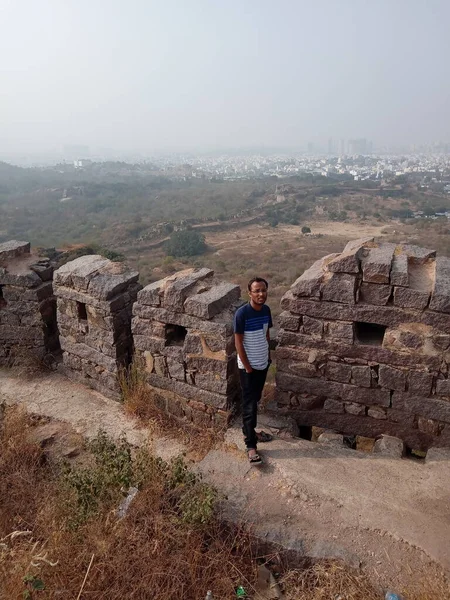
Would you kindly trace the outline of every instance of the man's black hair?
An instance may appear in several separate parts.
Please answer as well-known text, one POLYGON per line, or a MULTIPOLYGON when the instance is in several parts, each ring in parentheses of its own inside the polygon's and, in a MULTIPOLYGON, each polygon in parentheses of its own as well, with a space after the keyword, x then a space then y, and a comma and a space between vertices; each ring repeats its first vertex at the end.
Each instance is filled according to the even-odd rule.
POLYGON ((256 283, 261 283, 261 282, 265 284, 267 289, 269 288, 268 283, 264 278, 258 277, 253 277, 248 283, 248 291, 251 291, 251 287, 253 283, 258 282, 256 283))

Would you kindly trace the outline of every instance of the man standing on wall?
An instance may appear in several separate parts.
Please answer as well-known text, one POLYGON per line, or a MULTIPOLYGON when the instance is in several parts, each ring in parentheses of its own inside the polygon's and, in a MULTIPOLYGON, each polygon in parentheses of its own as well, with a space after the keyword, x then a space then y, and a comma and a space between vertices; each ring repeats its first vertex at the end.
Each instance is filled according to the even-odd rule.
POLYGON ((258 276, 249 281, 248 286, 249 302, 236 311, 234 321, 235 343, 238 355, 238 364, 242 394, 243 432, 248 456, 250 464, 258 464, 262 462, 257 450, 257 442, 269 442, 273 437, 265 432, 256 432, 258 403, 261 398, 270 362, 269 344, 270 340, 269 329, 273 326, 270 308, 265 304, 267 299, 268 285, 266 280, 258 276))

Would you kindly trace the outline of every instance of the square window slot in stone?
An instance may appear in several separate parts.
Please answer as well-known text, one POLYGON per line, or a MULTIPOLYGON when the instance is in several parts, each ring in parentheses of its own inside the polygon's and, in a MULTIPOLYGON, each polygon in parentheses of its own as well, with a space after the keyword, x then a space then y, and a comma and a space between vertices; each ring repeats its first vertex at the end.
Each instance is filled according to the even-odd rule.
POLYGON ((182 326, 171 324, 166 324, 165 329, 165 346, 183 346, 187 333, 187 329, 182 326))
POLYGON ((6 300, 4 299, 3 292, 3 288, 0 284, 0 309, 6 307, 6 300))
POLYGON ((355 322, 355 333, 356 343, 367 345, 371 345, 380 346, 382 345, 385 333, 387 327, 381 325, 369 323, 355 322))
POLYGON ((87 315, 86 304, 76 301, 77 307, 77 315, 79 320, 82 321, 87 321, 87 315))

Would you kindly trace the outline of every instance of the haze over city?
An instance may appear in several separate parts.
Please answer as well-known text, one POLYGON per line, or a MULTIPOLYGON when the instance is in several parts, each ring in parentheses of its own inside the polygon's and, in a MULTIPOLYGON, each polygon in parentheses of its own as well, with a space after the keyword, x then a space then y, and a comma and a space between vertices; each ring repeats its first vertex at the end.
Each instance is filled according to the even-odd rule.
POLYGON ((17 154, 57 154, 68 144, 125 153, 238 148, 306 148, 308 144, 326 147, 328 139, 368 138, 376 148, 408 146, 450 140, 448 62, 450 43, 446 28, 450 18, 450 4, 445 0, 405 0, 370 2, 325 0, 321 2, 256 0, 219 2, 170 0, 166 2, 132 0, 125 4, 117 0, 17 1, 0 2, 1 39, 0 158, 12 161, 17 154))

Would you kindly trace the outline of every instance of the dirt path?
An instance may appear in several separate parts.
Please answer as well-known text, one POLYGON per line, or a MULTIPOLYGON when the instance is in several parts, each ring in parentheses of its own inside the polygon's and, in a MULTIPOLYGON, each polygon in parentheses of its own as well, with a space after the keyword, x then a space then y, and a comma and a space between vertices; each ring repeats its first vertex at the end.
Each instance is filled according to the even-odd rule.
MULTIPOLYGON (((276 439, 260 449, 267 463, 261 468, 250 467, 242 449, 242 437, 239 426, 228 430, 223 446, 212 451, 195 467, 227 497, 226 510, 233 519, 246 520, 261 537, 287 546, 306 556, 319 557, 340 557, 354 565, 361 564, 369 575, 383 585, 400 589, 423 572, 429 573, 433 560, 450 572, 450 461, 421 462, 408 460, 393 460, 298 439, 288 440, 276 439)), ((8 370, 0 370, 0 401, 23 404, 29 412, 65 421, 78 433, 92 438, 100 426, 116 438, 123 431, 131 443, 139 445, 147 441, 149 433, 124 413, 122 405, 70 381, 57 373, 31 378, 16 377, 8 370)), ((158 453, 166 459, 181 452, 183 448, 176 440, 153 438, 152 443, 158 453)))

